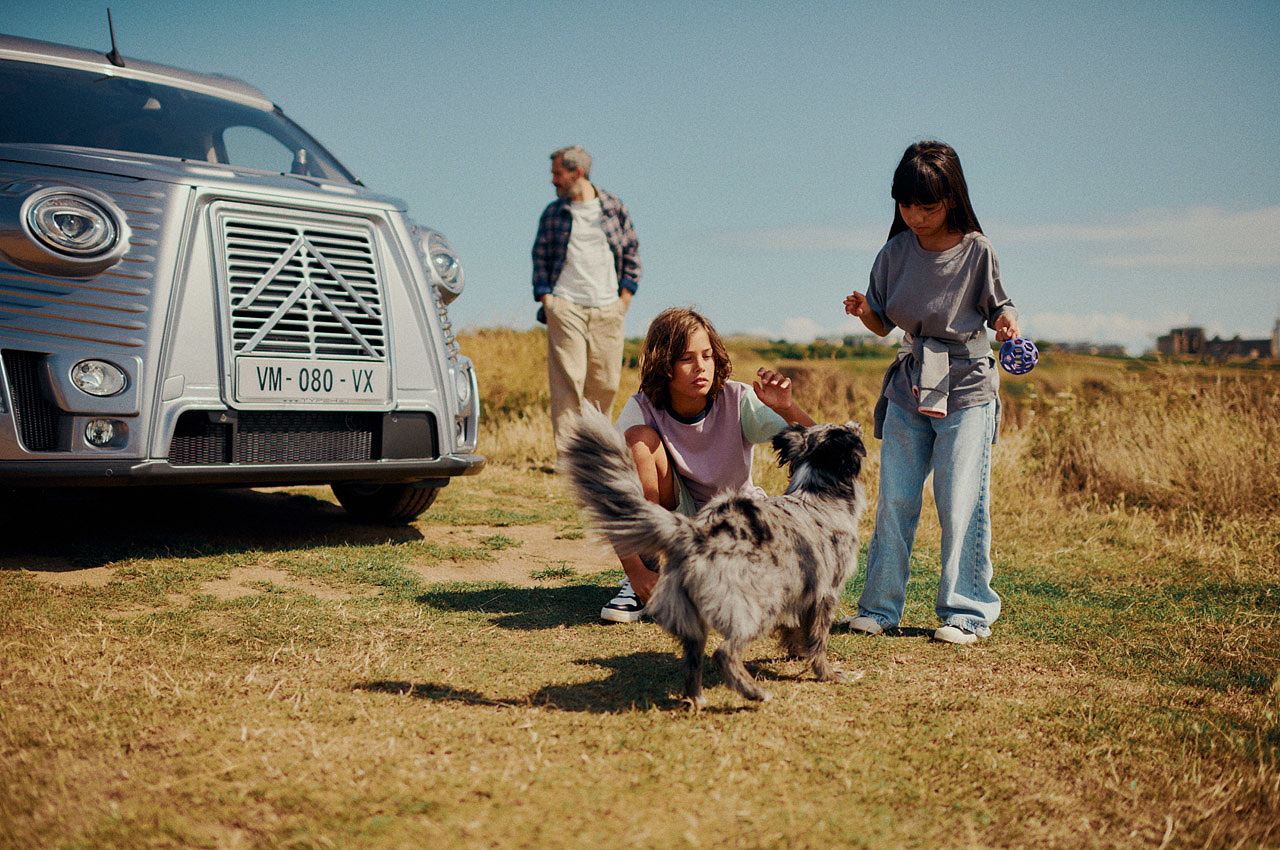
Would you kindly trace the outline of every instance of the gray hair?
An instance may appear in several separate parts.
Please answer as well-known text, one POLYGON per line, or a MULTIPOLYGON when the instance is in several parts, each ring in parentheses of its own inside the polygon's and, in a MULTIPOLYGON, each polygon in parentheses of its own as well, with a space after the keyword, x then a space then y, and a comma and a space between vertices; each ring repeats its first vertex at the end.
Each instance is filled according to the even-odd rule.
POLYGON ((585 178, 589 177, 592 161, 591 155, 581 146, 575 145, 556 150, 549 156, 552 161, 560 159, 563 166, 568 169, 581 169, 585 178))

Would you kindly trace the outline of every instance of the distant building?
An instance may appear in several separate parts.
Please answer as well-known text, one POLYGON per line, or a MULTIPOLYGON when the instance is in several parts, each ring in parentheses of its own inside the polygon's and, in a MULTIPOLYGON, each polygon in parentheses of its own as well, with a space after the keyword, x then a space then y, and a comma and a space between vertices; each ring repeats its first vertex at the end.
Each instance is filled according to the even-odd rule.
POLYGON ((1212 360, 1269 358, 1280 359, 1280 319, 1278 321, 1270 339, 1244 339, 1237 335, 1230 339, 1223 339, 1216 336, 1208 340, 1202 327, 1173 328, 1169 334, 1157 338, 1157 350, 1161 355, 1198 357, 1212 360))
POLYGON ((1203 351, 1205 340, 1204 328, 1198 327, 1173 328, 1170 333, 1157 339, 1157 350, 1160 354, 1169 355, 1200 355, 1203 351))

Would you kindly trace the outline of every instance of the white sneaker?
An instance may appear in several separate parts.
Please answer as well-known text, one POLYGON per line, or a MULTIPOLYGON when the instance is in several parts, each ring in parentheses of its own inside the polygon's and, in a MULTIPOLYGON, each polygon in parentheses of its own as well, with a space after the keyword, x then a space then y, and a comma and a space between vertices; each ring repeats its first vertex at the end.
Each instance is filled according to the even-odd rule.
POLYGON ((609 622, 628 623, 637 622, 643 616, 644 606, 637 598, 631 586, 629 579, 624 578, 620 583, 620 588, 616 596, 603 607, 600 615, 601 619, 609 622))
POLYGON ((978 642, 978 636, 974 632, 964 628, 952 625, 946 625, 934 631, 933 640, 959 645, 970 645, 978 642))
POLYGON ((879 635, 883 633, 883 628, 878 621, 871 617, 867 616, 857 616, 848 618, 838 621, 837 625, 847 628, 850 632, 856 632, 871 635, 879 635))

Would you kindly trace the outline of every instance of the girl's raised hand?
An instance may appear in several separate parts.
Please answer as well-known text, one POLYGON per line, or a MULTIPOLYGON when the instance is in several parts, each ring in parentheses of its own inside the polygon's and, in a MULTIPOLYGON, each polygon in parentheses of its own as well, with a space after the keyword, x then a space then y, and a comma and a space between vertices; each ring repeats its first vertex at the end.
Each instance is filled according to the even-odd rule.
POLYGON ((844 299, 844 305, 846 314, 857 317, 861 317, 867 314, 870 309, 864 294, 856 291, 844 299))

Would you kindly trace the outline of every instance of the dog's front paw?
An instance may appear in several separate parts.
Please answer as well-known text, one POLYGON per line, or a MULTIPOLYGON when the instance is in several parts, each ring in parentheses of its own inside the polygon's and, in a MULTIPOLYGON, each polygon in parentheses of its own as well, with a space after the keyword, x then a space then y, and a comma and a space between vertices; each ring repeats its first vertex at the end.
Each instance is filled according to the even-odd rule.
POLYGON ((686 696, 682 698, 681 703, 686 707, 695 712, 699 711, 705 706, 707 701, 705 695, 700 693, 696 696, 686 696))

